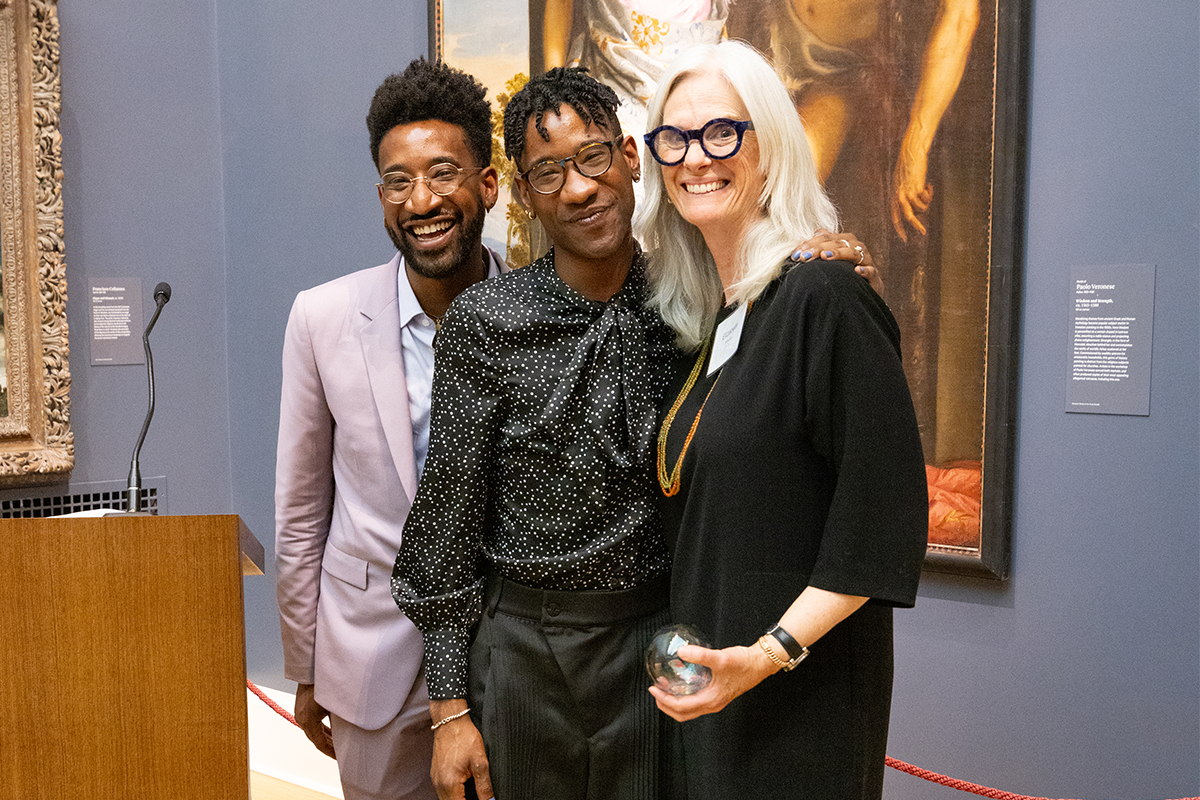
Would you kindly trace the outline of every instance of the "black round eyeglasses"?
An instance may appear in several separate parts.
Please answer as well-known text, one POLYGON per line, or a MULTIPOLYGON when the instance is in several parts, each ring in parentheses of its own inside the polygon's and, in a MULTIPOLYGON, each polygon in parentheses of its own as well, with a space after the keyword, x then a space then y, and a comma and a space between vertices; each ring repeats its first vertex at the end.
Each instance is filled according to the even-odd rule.
POLYGON ((698 141, 704 153, 710 158, 717 160, 728 159, 740 151, 745 131, 754 129, 753 122, 718 118, 714 118, 700 128, 686 131, 673 126, 663 125, 644 135, 644 139, 654 159, 664 166, 676 166, 685 159, 691 141, 698 141))

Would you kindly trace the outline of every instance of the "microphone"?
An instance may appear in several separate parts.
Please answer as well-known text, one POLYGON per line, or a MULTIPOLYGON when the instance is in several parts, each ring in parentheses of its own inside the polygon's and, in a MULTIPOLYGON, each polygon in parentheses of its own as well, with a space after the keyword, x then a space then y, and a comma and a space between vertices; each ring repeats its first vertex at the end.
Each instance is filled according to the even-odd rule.
POLYGON ((127 511, 133 513, 142 513, 141 478, 139 463, 140 451, 154 412, 155 402, 155 392, 153 360, 149 342, 149 336, 158 319, 163 308, 170 299, 172 291, 169 283, 161 282, 155 287, 153 295, 156 305, 154 313, 142 336, 147 367, 149 396, 148 411, 132 455, 126 493, 127 499, 127 511))

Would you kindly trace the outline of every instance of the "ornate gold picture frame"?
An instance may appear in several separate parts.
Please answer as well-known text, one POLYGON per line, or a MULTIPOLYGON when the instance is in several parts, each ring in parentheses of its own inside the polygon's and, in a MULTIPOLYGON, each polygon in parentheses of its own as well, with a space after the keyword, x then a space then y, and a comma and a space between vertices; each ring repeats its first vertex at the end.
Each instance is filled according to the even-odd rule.
POLYGON ((0 486, 36 485, 62 481, 74 465, 73 439, 69 423, 69 375, 63 228, 61 140, 59 130, 60 95, 58 18, 55 0, 0 0, 0 315, 0 486))

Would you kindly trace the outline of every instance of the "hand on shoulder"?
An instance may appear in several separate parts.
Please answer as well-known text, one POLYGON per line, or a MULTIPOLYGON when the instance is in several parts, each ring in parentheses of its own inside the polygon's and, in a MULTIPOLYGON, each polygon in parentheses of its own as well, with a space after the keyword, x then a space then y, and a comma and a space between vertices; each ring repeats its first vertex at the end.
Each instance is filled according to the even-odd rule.
POLYGON ((881 272, 875 265, 869 250, 853 233, 847 232, 834 233, 824 229, 817 229, 813 237, 801 243, 791 255, 791 260, 796 262, 827 261, 845 261, 853 265, 856 273, 867 281, 871 288, 882 298, 885 288, 881 272))

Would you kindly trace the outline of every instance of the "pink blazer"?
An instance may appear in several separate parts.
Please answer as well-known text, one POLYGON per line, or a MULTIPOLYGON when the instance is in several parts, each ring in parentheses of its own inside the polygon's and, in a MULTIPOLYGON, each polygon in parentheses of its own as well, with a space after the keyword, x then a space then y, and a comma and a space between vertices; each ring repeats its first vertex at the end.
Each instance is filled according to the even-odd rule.
POLYGON ((394 604, 388 584, 416 484, 397 299, 398 254, 387 264, 357 272, 300 293, 293 304, 285 335, 276 483, 276 570, 286 678, 315 685, 315 698, 323 707, 365 729, 376 730, 393 719, 422 676, 422 635, 394 604))

